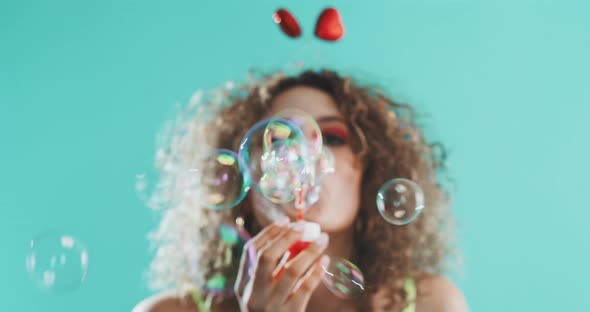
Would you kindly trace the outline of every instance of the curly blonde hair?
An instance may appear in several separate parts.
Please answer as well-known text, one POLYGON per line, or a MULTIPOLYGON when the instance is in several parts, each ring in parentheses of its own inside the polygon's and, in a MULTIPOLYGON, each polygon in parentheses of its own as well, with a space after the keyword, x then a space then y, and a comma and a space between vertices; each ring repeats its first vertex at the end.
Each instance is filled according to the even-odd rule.
POLYGON ((332 96, 350 131, 352 150, 364 163, 361 203, 355 227, 353 260, 364 274, 367 292, 356 302, 363 311, 369 310, 374 296, 385 291, 387 309, 398 310, 408 304, 408 297, 404 289, 404 280, 408 278, 419 280, 427 274, 440 274, 446 271, 454 250, 454 224, 450 209, 450 197, 436 179, 444 165, 444 150, 441 144, 428 142, 416 123, 417 117, 411 106, 393 100, 378 88, 359 84, 349 77, 340 76, 336 71, 324 70, 318 71, 305 71, 294 76, 286 76, 281 73, 266 75, 253 73, 248 81, 240 85, 230 82, 210 92, 197 92, 190 102, 164 130, 159 138, 156 165, 161 175, 158 189, 150 202, 162 213, 159 227, 149 235, 156 252, 150 267, 150 279, 152 288, 180 287, 189 284, 202 289, 210 277, 220 272, 229 276, 236 273, 241 250, 234 250, 230 261, 221 261, 227 251, 220 239, 219 228, 223 222, 233 223, 236 217, 241 216, 245 221, 245 227, 253 237, 261 228, 253 216, 248 197, 234 208, 222 211, 205 210, 200 202, 203 190, 195 189, 188 191, 182 188, 183 171, 199 166, 204 154, 213 149, 223 148, 237 151, 241 140, 250 127, 263 118, 277 95, 293 87, 302 86, 317 88, 332 96), (376 197, 379 187, 392 178, 407 178, 416 182, 424 189, 426 207, 418 219, 404 226, 394 226, 384 221, 376 208, 376 197))

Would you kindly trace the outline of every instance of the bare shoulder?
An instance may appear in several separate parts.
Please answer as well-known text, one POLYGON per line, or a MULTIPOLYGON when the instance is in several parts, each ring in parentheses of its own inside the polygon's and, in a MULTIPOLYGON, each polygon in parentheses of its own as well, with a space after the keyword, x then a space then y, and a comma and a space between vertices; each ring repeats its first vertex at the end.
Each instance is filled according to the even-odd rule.
POLYGON ((198 308, 190 298, 179 296, 176 291, 166 291, 147 298, 142 301, 133 308, 132 312, 199 312, 198 308))
POLYGON ((448 312, 467 312, 468 308, 463 294, 449 279, 439 276, 430 275, 421 280, 418 284, 418 294, 416 300, 416 311, 419 312, 433 311, 448 312))

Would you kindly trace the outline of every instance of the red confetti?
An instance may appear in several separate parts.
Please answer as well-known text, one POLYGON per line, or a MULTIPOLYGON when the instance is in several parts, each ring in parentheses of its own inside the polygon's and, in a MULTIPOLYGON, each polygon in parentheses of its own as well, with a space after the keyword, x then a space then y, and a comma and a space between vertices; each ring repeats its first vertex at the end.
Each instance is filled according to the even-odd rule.
POLYGON ((327 8, 322 11, 317 21, 315 31, 315 35, 319 38, 328 41, 336 41, 342 38, 345 32, 343 23, 342 22, 340 14, 337 9, 333 8, 327 8))
POLYGON ((273 15, 273 19, 275 23, 279 25, 282 31, 288 36, 292 38, 298 38, 301 34, 301 29, 297 21, 291 13, 285 9, 278 9, 273 15))

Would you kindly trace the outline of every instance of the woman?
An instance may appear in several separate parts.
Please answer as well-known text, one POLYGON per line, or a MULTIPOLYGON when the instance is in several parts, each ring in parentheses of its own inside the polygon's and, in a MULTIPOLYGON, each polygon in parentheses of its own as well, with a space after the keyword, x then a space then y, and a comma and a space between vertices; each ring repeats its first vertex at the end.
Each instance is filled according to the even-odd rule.
POLYGON ((294 220, 271 220, 259 211, 270 203, 254 191, 234 209, 219 212, 200 208, 198 201, 175 200, 174 191, 163 189, 161 199, 174 203, 164 210, 162 222, 151 238, 157 247, 157 253, 151 267, 152 279, 156 288, 175 287, 175 291, 160 294, 145 300, 137 306, 135 311, 205 311, 207 303, 215 311, 467 311, 462 294, 450 281, 440 276, 451 253, 452 219, 448 207, 448 198, 436 181, 437 169, 441 168, 440 145, 428 143, 416 126, 412 107, 395 102, 376 89, 359 85, 351 79, 329 70, 316 71, 307 71, 292 77, 286 77, 280 73, 256 79, 240 87, 231 85, 230 91, 217 94, 217 106, 209 104, 216 99, 194 100, 208 105, 190 105, 177 126, 173 128, 167 144, 158 157, 165 185, 173 185, 178 175, 172 168, 187 167, 202 155, 204 147, 238 150, 241 139, 252 125, 285 109, 300 109, 314 117, 321 129, 324 143, 335 157, 335 173, 325 176, 319 201, 306 214, 306 220, 319 223, 323 232, 315 242, 285 265, 285 270, 276 280, 271 277, 278 261, 289 247, 302 234, 285 224, 294 220), (240 248, 231 247, 231 261, 219 261, 227 257, 227 247, 222 247, 217 230, 222 223, 235 220, 253 236, 247 245, 254 249, 257 255, 251 267, 248 292, 239 286, 228 295, 203 304, 199 290, 204 290, 208 279, 220 272, 231 277, 225 282, 232 285, 238 272, 243 272, 247 261, 239 262, 240 248), (406 225, 394 226, 384 221, 375 206, 375 200, 379 187, 392 178, 408 178, 418 183, 426 193, 425 209, 418 219, 406 225), (362 296, 353 300, 341 300, 330 293, 321 283, 322 264, 334 257, 349 259, 363 271, 366 287, 362 296), (206 116, 211 119, 206 126, 200 121, 206 116))

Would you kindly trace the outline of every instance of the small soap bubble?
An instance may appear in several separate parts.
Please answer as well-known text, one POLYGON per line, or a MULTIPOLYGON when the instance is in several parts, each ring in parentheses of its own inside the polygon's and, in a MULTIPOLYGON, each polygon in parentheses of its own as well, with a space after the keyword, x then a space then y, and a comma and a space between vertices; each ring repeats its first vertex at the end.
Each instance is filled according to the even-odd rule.
POLYGON ((274 143, 285 141, 298 142, 304 142, 303 134, 296 126, 296 125, 288 120, 279 118, 274 118, 269 121, 264 130, 263 137, 263 147, 265 152, 268 152, 272 147, 274 143))
POLYGON ((410 180, 401 178, 397 178, 387 182, 379 189, 376 200, 378 209, 383 218, 388 222, 394 225, 402 225, 407 224, 415 220, 420 214, 424 207, 424 195, 422 190, 418 184, 410 180))
POLYGON ((294 169, 285 169, 267 170, 260 179, 259 186, 260 192, 273 203, 286 203, 294 200, 297 188, 298 182, 297 176, 294 169))
POLYGON ((364 290, 364 278, 363 274, 359 268, 351 262, 345 259, 335 257, 330 259, 329 265, 322 267, 323 271, 322 280, 324 284, 333 294, 342 299, 351 299, 360 296, 364 290))
POLYGON ((305 146, 300 142, 305 139, 300 129, 287 120, 274 118, 269 118, 256 123, 246 134, 242 140, 239 149, 239 156, 245 164, 249 176, 256 190, 260 191, 259 184, 266 170, 275 169, 281 165, 291 166, 288 162, 301 162, 305 154, 305 151, 299 150, 305 146))
POLYGON ((305 148, 300 144, 302 143, 292 140, 287 140, 283 141, 277 141, 273 143, 269 150, 264 153, 261 158, 261 167, 263 172, 266 172, 270 170, 284 170, 289 169, 295 172, 303 172, 306 166, 305 157, 305 148))
POLYGON ((26 258, 26 268, 30 278, 40 290, 56 293, 71 291, 77 289, 85 282, 88 268, 88 253, 86 248, 82 242, 73 236, 53 231, 41 234, 30 241, 30 248, 26 258))

